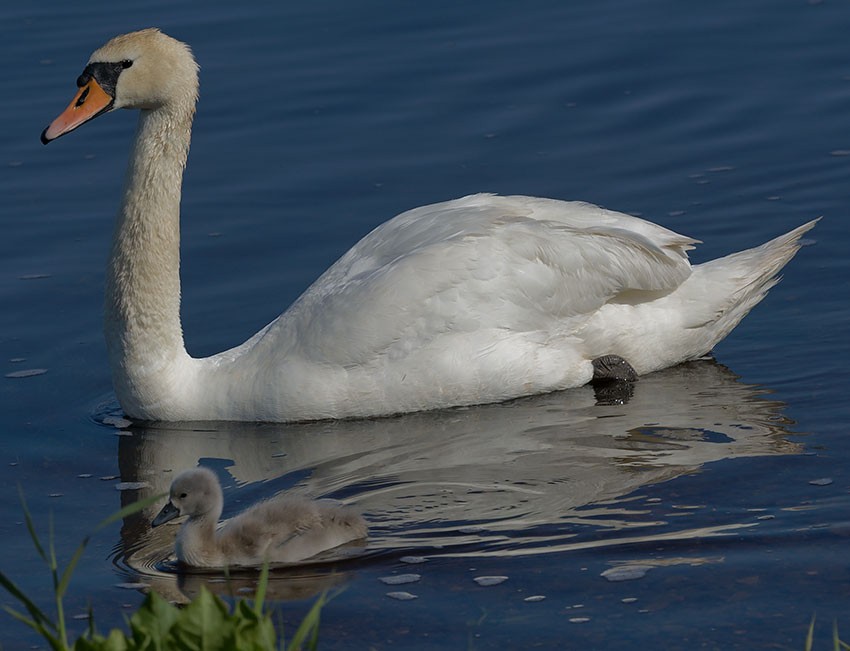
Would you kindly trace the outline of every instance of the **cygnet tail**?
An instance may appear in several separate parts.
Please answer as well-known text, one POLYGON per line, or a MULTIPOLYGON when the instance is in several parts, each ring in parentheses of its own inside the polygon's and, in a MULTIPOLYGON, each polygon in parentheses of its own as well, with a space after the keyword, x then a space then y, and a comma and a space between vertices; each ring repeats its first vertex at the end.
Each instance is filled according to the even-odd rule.
POLYGON ((705 314, 689 327, 702 328, 707 335, 704 352, 708 352, 714 345, 725 337, 765 296, 769 290, 781 280, 780 271, 794 256, 801 246, 801 237, 818 223, 818 218, 757 247, 729 255, 694 267, 693 272, 694 287, 705 293, 706 300, 704 305, 714 312, 710 315, 705 314))

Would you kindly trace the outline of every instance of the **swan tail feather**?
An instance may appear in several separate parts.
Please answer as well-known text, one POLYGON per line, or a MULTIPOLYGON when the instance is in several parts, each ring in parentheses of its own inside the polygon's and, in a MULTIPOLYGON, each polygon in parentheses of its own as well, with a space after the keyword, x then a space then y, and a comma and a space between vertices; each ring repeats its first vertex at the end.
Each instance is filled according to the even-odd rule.
POLYGON ((689 327, 705 327, 708 321, 715 322, 706 329, 711 333, 709 350, 729 333, 766 295, 781 279, 780 271, 794 256, 803 244, 801 240, 802 236, 814 227, 820 218, 816 218, 787 233, 754 248, 732 254, 694 267, 695 274, 702 277, 701 290, 724 299, 718 304, 714 304, 715 312, 713 319, 701 319, 702 323, 694 323, 689 327))

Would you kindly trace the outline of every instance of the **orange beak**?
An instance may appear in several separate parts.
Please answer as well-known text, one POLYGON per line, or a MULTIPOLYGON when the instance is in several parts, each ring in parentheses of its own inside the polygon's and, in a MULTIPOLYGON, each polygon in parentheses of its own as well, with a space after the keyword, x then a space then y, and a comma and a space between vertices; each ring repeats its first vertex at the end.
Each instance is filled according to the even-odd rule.
POLYGON ((69 105, 43 132, 40 140, 45 144, 75 129, 84 123, 111 109, 114 98, 104 91, 93 77, 88 83, 81 87, 69 105))

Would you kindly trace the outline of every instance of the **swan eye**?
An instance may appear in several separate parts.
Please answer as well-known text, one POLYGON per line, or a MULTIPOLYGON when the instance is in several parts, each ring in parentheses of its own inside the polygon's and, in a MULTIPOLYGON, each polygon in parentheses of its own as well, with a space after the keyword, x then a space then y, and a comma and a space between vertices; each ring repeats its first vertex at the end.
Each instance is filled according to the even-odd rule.
POLYGON ((187 497, 187 493, 184 492, 179 495, 179 496, 181 499, 185 499, 187 497))
POLYGON ((126 69, 132 66, 134 61, 130 60, 122 60, 120 63, 122 69, 126 69))

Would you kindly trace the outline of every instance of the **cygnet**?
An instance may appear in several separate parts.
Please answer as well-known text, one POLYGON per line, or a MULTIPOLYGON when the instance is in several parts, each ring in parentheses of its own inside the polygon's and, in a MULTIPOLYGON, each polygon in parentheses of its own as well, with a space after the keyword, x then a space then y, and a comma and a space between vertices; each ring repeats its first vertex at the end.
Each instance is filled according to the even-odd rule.
POLYGON ((152 526, 158 526, 180 516, 189 516, 178 532, 175 549, 178 560, 188 565, 198 567, 255 566, 264 563, 295 563, 352 541, 367 538, 367 525, 362 516, 350 509, 325 500, 316 501, 295 497, 274 498, 257 504, 229 520, 217 530, 223 507, 223 494, 217 477, 210 469, 199 467, 182 472, 171 483, 169 501, 152 521, 152 526))

